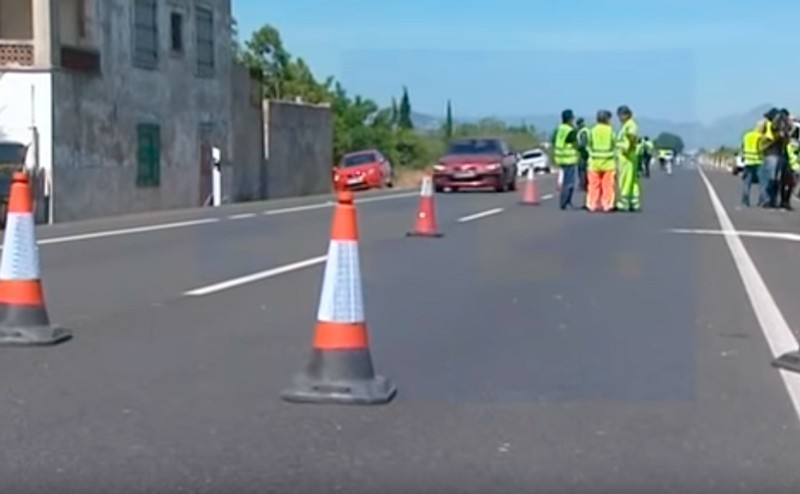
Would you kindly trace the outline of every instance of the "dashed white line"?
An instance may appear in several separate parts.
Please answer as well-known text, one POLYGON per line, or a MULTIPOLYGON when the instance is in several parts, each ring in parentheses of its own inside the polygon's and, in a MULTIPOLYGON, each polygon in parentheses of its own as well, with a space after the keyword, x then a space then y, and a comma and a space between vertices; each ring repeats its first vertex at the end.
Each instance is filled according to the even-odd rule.
POLYGON ((547 194, 542 196, 542 200, 548 200, 553 198, 554 197, 553 194, 547 194))
POLYGON ((502 208, 496 208, 480 212, 459 218, 457 221, 460 222, 467 222, 479 219, 498 214, 503 212, 505 210, 502 208))
POLYGON ((263 212, 264 215, 275 215, 306 211, 318 209, 327 208, 333 206, 334 202, 332 201, 326 201, 328 202, 315 204, 293 207, 272 210, 268 210, 263 212))
POLYGON ((228 219, 233 220, 245 219, 250 218, 257 216, 255 213, 242 213, 244 214, 240 214, 232 215, 228 216, 228 219))
MULTIPOLYGON (((714 210, 721 228, 725 233, 724 237, 749 298, 754 312, 772 353, 776 357, 797 349, 798 343, 785 319, 740 238, 735 234, 736 230, 713 187, 701 168, 697 169, 706 187, 714 210)), ((798 418, 800 418, 800 374, 792 373, 781 369, 777 371, 780 375, 786 388, 798 418)))
POLYGON ((202 296, 211 294, 276 276, 320 264, 326 261, 327 255, 315 257, 248 275, 201 287, 184 292, 184 296, 202 296))

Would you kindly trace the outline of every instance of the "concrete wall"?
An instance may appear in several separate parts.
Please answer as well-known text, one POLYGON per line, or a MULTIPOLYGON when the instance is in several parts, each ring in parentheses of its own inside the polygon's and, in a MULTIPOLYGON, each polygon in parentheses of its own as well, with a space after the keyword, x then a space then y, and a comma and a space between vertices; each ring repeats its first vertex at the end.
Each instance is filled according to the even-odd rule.
POLYGON ((333 160, 333 116, 330 107, 279 101, 264 101, 264 122, 266 139, 267 173, 267 198, 272 199, 316 194, 329 192, 332 188, 331 180, 333 160))
POLYGON ((160 1, 158 5, 159 54, 157 64, 153 70, 134 67, 132 52, 133 0, 103 0, 88 2, 87 29, 101 55, 101 75, 96 75, 57 70, 53 75, 54 204, 53 211, 56 222, 160 209, 198 206, 210 191, 210 176, 207 156, 210 150, 203 143, 220 147, 225 162, 231 159, 231 101, 230 0, 205 0, 202 4, 214 7, 215 75, 209 78, 196 76, 195 53, 194 0, 160 1), (137 187, 137 125, 143 123, 159 124, 161 129, 161 181, 158 187, 137 187), (184 53, 178 54, 170 52, 170 15, 173 11, 184 15, 184 53))
POLYGON ((231 174, 225 175, 224 180, 231 187, 225 187, 228 191, 228 197, 234 202, 265 199, 267 190, 266 185, 266 162, 264 158, 264 139, 260 81, 251 78, 249 71, 244 66, 234 65, 232 77, 233 91, 231 124, 232 134, 231 174))

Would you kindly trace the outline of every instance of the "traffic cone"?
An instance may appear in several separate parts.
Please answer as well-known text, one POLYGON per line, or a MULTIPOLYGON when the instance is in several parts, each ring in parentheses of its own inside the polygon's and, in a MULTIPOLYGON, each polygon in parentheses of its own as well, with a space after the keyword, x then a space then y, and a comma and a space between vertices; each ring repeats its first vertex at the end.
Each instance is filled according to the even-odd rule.
POLYGON ((294 378, 291 386, 280 395, 286 401, 296 403, 386 404, 397 394, 396 386, 387 378, 375 374, 370 352, 363 305, 358 243, 357 215, 352 192, 344 191, 339 194, 333 220, 332 230, 319 305, 312 355, 305 371, 294 378))
POLYGON ((437 238, 441 238, 443 234, 438 232, 435 209, 432 178, 429 176, 425 176, 422 181, 420 193, 420 201, 418 209, 415 230, 407 233, 407 236, 437 238))
POLYGON ((2 254, 0 261, 0 346, 34 346, 53 345, 69 340, 72 336, 70 331, 51 325, 45 305, 42 285, 40 277, 40 266, 33 214, 32 193, 26 172, 14 172, 12 179, 2 254))
POLYGON ((526 182, 523 194, 522 204, 527 205, 539 205, 540 202, 535 181, 535 174, 532 167, 528 169, 526 182))

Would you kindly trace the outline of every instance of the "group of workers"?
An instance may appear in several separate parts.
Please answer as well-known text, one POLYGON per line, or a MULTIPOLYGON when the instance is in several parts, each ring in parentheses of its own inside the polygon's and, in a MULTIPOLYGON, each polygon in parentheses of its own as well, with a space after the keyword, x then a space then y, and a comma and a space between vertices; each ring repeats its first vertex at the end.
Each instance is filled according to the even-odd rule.
POLYGON ((800 127, 788 110, 772 108, 756 123, 755 127, 743 135, 741 153, 744 166, 742 171, 743 187, 741 202, 744 207, 750 207, 750 192, 753 184, 758 182, 760 190, 758 207, 792 210, 791 196, 800 172, 800 164, 798 139, 800 138, 800 127))
POLYGON ((650 176, 650 162, 653 156, 654 144, 648 137, 640 137, 638 126, 629 107, 624 105, 618 108, 616 114, 621 127, 616 132, 612 125, 613 114, 606 109, 597 112, 595 125, 589 128, 582 119, 576 120, 572 110, 564 110, 561 115, 562 122, 555 130, 552 143, 554 162, 560 170, 560 192, 559 203, 560 209, 574 208, 572 201, 577 180, 580 188, 586 193, 585 202, 582 208, 592 212, 641 211, 641 175, 650 176))

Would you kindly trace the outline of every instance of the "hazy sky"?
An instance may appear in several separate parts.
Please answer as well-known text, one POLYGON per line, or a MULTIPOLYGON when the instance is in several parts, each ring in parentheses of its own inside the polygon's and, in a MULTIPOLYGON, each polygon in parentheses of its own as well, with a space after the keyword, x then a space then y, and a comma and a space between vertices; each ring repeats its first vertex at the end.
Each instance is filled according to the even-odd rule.
POLYGON ((458 114, 468 116, 554 113, 567 106, 583 112, 627 103, 642 115, 679 120, 708 120, 748 110, 765 102, 800 110, 800 63, 797 54, 800 38, 792 32, 800 22, 800 2, 739 0, 402 0, 294 0, 288 1, 232 0, 243 39, 264 22, 278 27, 290 52, 305 58, 318 76, 335 75, 348 89, 384 103, 407 85, 416 111, 441 114, 449 97, 458 114), (775 50, 782 44, 788 52, 775 50))

